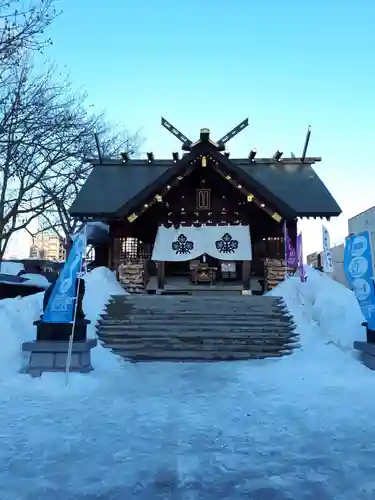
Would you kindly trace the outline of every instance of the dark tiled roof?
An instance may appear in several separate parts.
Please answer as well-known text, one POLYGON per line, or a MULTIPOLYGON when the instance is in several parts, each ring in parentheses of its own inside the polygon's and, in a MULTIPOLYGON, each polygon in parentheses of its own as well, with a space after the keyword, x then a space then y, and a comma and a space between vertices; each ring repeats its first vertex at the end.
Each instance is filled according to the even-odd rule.
POLYGON ((175 164, 171 160, 166 164, 150 164, 147 162, 133 162, 126 164, 121 163, 118 161, 114 164, 95 165, 87 180, 70 209, 71 216, 88 216, 93 215, 102 216, 114 214, 124 205, 137 195, 146 187, 154 182, 175 164))
MULTIPOLYGON (((213 146, 205 145, 205 151, 220 162, 228 170, 240 176, 242 182, 269 203, 285 217, 309 216, 324 217, 338 216, 342 211, 312 167, 309 163, 302 164, 295 160, 274 162, 264 159, 260 162, 249 163, 246 159, 228 159, 213 146)), ((129 213, 139 203, 148 197, 154 190, 158 189, 187 165, 188 161, 201 152, 197 150, 183 157, 179 162, 175 163, 171 160, 156 160, 150 164, 147 160, 132 160, 125 165, 117 160, 105 160, 104 165, 95 165, 89 177, 70 210, 72 216, 82 217, 89 216, 95 217, 129 213)))
POLYGON ((311 165, 308 164, 288 163, 251 164, 247 161, 235 159, 231 161, 248 176, 255 180, 274 195, 279 200, 290 208, 290 216, 337 216, 341 214, 341 209, 311 165))

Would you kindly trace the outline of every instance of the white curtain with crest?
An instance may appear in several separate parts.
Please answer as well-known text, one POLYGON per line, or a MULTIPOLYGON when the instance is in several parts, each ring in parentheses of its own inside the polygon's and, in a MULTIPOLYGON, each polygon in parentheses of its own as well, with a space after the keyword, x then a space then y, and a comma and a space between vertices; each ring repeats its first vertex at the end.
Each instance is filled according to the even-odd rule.
POLYGON ((203 225, 199 227, 192 226, 180 228, 160 226, 156 237, 152 256, 152 260, 157 261, 161 261, 172 262, 194 260, 204 254, 209 255, 220 260, 229 261, 235 261, 252 260, 252 252, 250 232, 250 228, 248 225, 244 226, 207 226, 203 225))

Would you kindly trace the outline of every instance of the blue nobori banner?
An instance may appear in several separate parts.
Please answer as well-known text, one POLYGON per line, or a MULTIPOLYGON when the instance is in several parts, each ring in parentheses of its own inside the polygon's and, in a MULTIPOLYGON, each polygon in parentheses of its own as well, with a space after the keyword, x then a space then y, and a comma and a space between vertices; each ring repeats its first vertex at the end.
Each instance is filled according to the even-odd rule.
POLYGON ((86 248, 86 232, 84 228, 75 239, 68 257, 49 299, 43 318, 43 322, 54 323, 69 323, 73 321, 74 313, 74 304, 77 292, 77 279, 82 271, 82 264, 86 248))
POLYGON ((346 238, 344 256, 344 270, 349 286, 355 294, 365 318, 368 323, 368 328, 375 331, 375 295, 373 265, 373 261, 370 235, 368 231, 365 231, 346 238))

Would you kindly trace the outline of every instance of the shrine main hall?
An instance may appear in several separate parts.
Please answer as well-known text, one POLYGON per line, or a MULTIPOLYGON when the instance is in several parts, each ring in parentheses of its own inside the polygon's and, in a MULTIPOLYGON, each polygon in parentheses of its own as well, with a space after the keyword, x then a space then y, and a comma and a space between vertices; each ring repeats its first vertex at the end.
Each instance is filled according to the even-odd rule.
POLYGON ((103 221, 109 226, 108 240, 95 248, 96 265, 104 265, 115 271, 119 279, 130 292, 164 293, 170 291, 228 287, 241 293, 261 293, 273 287, 285 274, 283 226, 285 222, 293 246, 296 242, 297 218, 330 218, 340 215, 341 209, 313 168, 313 164, 322 160, 318 157, 306 156, 310 130, 301 156, 285 158, 279 150, 270 158, 258 158, 256 149, 251 149, 245 158, 232 158, 226 144, 249 124, 247 119, 216 142, 211 139, 209 129, 201 129, 198 140, 193 142, 162 117, 162 125, 180 141, 183 151, 172 153, 170 159, 158 159, 150 152, 145 159, 132 158, 125 152, 117 158, 104 158, 88 159, 93 169, 70 209, 70 215, 83 221, 103 221))

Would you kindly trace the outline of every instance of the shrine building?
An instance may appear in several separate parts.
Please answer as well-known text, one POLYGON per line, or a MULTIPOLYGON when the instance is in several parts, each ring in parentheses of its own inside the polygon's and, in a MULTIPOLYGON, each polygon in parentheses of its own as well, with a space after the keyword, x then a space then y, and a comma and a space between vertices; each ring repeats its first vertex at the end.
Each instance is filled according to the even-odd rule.
POLYGON ((226 143, 248 125, 247 119, 215 143, 208 129, 201 129, 199 138, 194 143, 163 118, 162 125, 182 143, 182 154, 174 152, 169 159, 156 159, 152 153, 147 153, 147 159, 132 159, 125 153, 119 158, 105 158, 89 159, 93 169, 69 211, 72 216, 83 221, 102 221, 109 225, 109 239, 106 245, 96 249, 98 264, 107 266, 116 272, 119 278, 130 291, 151 293, 171 289, 179 289, 228 286, 243 293, 263 293, 284 276, 284 249, 283 226, 285 220, 293 245, 296 244, 297 218, 330 218, 340 215, 341 209, 313 168, 314 163, 321 161, 320 157, 307 157, 306 153, 310 131, 307 136, 302 156, 286 158, 278 150, 272 158, 258 158, 256 150, 251 150, 247 158, 232 158, 226 148, 226 143), (279 278, 269 278, 276 275, 275 266, 279 268, 279 278))

